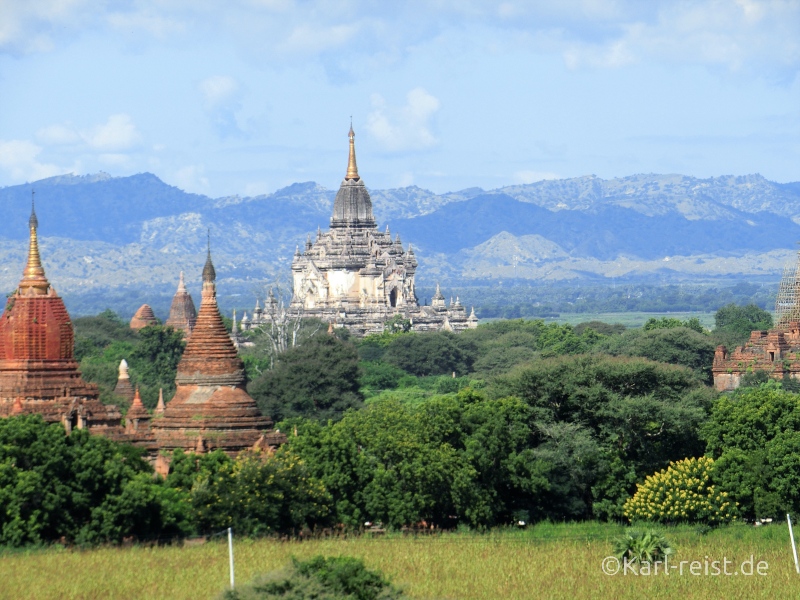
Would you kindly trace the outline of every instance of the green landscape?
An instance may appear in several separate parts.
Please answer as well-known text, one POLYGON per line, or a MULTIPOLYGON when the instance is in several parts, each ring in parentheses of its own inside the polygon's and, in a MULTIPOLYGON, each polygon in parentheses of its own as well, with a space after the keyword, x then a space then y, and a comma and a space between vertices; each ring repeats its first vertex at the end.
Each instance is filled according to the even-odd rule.
MULTIPOLYGON (((785 513, 799 514, 800 406, 795 385, 769 380, 763 372, 748 373, 737 392, 714 392, 710 370, 715 346, 743 344, 751 330, 772 327, 772 314, 753 305, 728 304, 714 313, 712 328, 704 315, 633 316, 562 324, 535 320, 496 320, 459 334, 410 332, 410 323, 397 316, 382 334, 354 340, 343 328, 329 333, 322 323, 304 320, 295 345, 277 355, 265 330, 241 332, 250 344, 241 349, 252 396, 289 439, 276 453, 247 452, 234 459, 219 451, 198 455, 176 452, 167 478, 154 477, 140 450, 77 430, 67 437, 60 424, 47 425, 37 414, 0 420, 0 574, 5 582, 0 597, 62 598, 217 597, 227 587, 227 527, 235 532, 237 590, 230 598, 307 597, 263 594, 268 586, 324 586, 323 582, 373 581, 373 595, 330 595, 351 598, 524 598, 545 585, 554 597, 633 597, 797 596, 785 513), (649 560, 747 560, 751 555, 769 565, 768 574, 739 577, 605 575, 601 567, 605 556, 631 560, 638 573, 649 560), (257 575, 269 583, 245 585, 257 575)), ((122 404, 113 393, 119 361, 125 357, 147 408, 154 408, 160 388, 169 401, 184 342, 171 328, 154 324, 135 333, 112 311, 74 319, 77 357, 85 378, 100 385, 102 401, 122 404)))

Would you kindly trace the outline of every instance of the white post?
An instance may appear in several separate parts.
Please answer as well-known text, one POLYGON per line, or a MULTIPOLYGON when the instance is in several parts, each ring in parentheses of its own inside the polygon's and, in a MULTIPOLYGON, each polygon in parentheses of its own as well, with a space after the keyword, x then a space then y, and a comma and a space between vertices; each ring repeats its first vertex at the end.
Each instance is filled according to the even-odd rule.
POLYGON ((234 588, 234 564, 233 547, 233 543, 232 528, 229 527, 228 530, 229 552, 230 579, 231 590, 234 588))
POLYGON ((791 520, 789 515, 787 512, 787 519, 790 535, 791 540, 794 559, 795 564, 797 573, 800 574, 800 563, 798 563, 798 558, 796 546, 794 537, 793 532, 791 520))

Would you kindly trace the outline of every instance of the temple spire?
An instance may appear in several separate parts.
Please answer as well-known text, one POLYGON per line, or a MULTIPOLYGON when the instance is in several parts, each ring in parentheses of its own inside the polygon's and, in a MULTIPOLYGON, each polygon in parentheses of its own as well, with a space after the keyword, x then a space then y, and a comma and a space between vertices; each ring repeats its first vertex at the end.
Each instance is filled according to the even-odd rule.
POLYGON ((208 234, 208 242, 207 259, 202 272, 202 277, 204 284, 204 288, 206 283, 214 283, 216 276, 215 269, 212 261, 210 249, 210 228, 208 234))
POLYGON ((39 295, 43 295, 47 293, 49 288, 49 283, 45 275, 40 256, 37 231, 38 227, 38 220, 35 213, 34 198, 35 191, 32 192, 31 214, 29 220, 29 228, 30 232, 29 249, 27 262, 22 279, 19 285, 19 290, 39 295))
POLYGON ((349 132, 349 158, 347 172, 345 178, 347 180, 357 180, 360 178, 358 174, 355 151, 354 138, 355 136, 351 119, 351 124, 349 132))

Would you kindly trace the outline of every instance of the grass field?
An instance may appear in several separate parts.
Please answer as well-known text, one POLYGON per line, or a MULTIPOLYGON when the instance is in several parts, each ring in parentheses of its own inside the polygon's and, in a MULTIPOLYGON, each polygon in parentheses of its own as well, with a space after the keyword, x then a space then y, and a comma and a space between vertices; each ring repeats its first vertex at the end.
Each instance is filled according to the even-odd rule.
POLYGON ((612 324, 620 323, 630 328, 643 326, 648 319, 666 317, 687 320, 694 317, 698 318, 703 326, 709 329, 713 328, 715 324, 715 312, 619 312, 617 313, 561 313, 559 317, 544 319, 548 322, 576 324, 591 321, 599 321, 612 324))
MULTIPOLYGON (((436 536, 359 538, 288 542, 272 540, 238 540, 235 545, 237 583, 244 583, 256 574, 280 568, 293 556, 304 559, 318 554, 362 557, 368 566, 379 569, 414 599, 496 599, 561 598, 657 599, 800 598, 800 576, 795 572, 786 525, 773 525, 757 528, 742 525, 727 527, 702 535, 688 527, 664 529, 677 551, 669 575, 604 575, 601 561, 612 552, 610 540, 623 530, 619 526, 587 523, 562 525, 542 524, 527 530, 478 535, 454 533, 436 536), (691 575, 688 562, 679 570, 681 561, 732 561, 729 572, 738 571, 742 562, 750 558, 768 563, 767 575, 691 575)), ((160 547, 106 548, 88 551, 44 550, 0 554, 0 598, 61 599, 214 599, 228 583, 227 546, 223 537, 203 545, 188 547, 160 547)))

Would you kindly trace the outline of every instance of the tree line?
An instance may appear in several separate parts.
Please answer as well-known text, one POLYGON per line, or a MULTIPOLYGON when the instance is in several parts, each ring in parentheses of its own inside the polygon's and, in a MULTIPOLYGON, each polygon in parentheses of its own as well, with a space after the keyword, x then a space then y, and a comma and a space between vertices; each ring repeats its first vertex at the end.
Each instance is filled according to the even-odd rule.
MULTIPOLYGON (((573 326, 521 320, 493 322, 463 333, 412 333, 400 318, 382 334, 355 341, 343 331, 310 326, 298 345, 272 357, 260 344, 258 332, 247 333, 254 345, 243 350, 251 394, 289 439, 275 454, 248 452, 233 459, 220 452, 198 455, 176 452, 167 478, 156 478, 139 450, 78 431, 67 437, 59 424, 46 425, 38 416, 13 417, 0 422, 0 542, 12 546, 59 541, 80 544, 209 533, 229 526, 252 535, 336 528, 357 529, 378 522, 389 528, 422 526, 488 528, 544 519, 624 520, 649 507, 661 491, 688 485, 682 460, 706 457, 710 462, 699 463, 717 495, 728 494, 735 509, 685 516, 675 506, 664 509, 669 519, 712 521, 711 514, 749 519, 800 506, 792 466, 800 438, 797 397, 777 382, 758 382, 733 394, 717 394, 710 385, 710 368, 715 345, 742 343, 753 329, 771 327, 771 315, 756 307, 730 305, 718 310, 715 330, 706 331, 694 320, 654 319, 638 330, 596 322, 573 326)), ((85 376, 101 384, 104 401, 112 401, 118 358, 128 359, 134 381, 149 389, 167 386, 179 359, 182 342, 172 329, 154 325, 134 334, 111 313, 75 320, 76 347, 85 376)))

